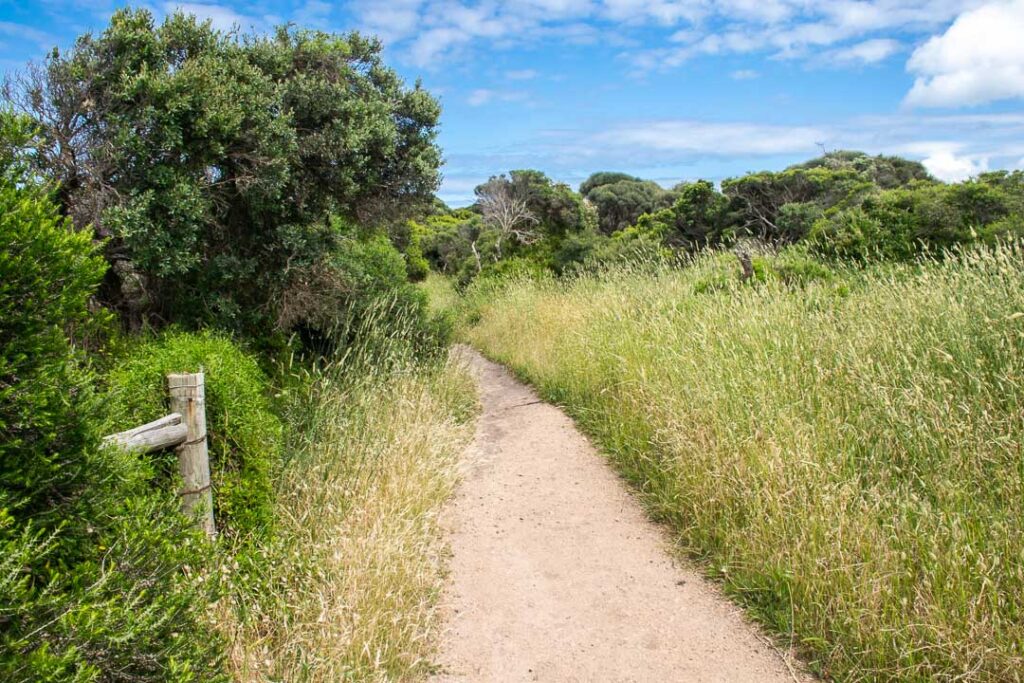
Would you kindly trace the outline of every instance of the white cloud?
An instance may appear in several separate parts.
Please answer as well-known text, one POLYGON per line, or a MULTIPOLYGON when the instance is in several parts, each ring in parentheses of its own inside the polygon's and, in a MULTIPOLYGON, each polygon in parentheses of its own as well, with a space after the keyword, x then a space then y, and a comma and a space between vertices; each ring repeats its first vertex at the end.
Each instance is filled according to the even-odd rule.
POLYGON ((948 150, 939 150, 924 158, 922 162, 928 171, 937 178, 949 182, 959 182, 978 175, 988 169, 988 158, 973 158, 966 156, 958 156, 955 152, 948 150))
POLYGON ((758 78, 760 74, 754 70, 744 69, 742 70, 737 70, 730 73, 730 77, 734 80, 749 80, 758 78))
MULTIPOLYGON (((958 114, 924 115, 905 112, 892 115, 863 117, 797 126, 767 125, 750 121, 728 122, 701 120, 622 121, 603 128, 564 128, 547 130, 527 138, 513 139, 499 147, 480 148, 476 143, 466 149, 448 149, 446 168, 452 177, 483 182, 489 175, 513 168, 537 168, 560 180, 582 179, 595 171, 615 169, 648 178, 705 178, 717 180, 759 169, 778 169, 819 154, 819 142, 827 149, 857 149, 872 154, 894 154, 926 162, 932 173, 947 180, 956 180, 994 168, 1024 167, 1024 113, 958 114)), ((464 184, 460 188, 446 180, 441 192, 446 201, 465 204, 473 199, 464 184)))
POLYGON ((805 0, 521 0, 514 2, 455 0, 352 0, 351 6, 360 26, 399 46, 399 54, 418 66, 427 67, 477 45, 495 51, 519 44, 551 39, 566 43, 634 44, 625 57, 641 70, 673 68, 698 55, 716 55, 762 51, 781 58, 805 58, 825 50, 834 50, 836 59, 850 63, 871 63, 891 54, 896 33, 919 35, 940 29, 959 14, 979 4, 980 0, 838 0, 816 4, 805 0))
POLYGON ((796 126, 779 126, 747 123, 712 122, 692 120, 645 122, 635 125, 620 126, 597 136, 597 142, 618 146, 625 146, 639 151, 668 152, 678 154, 738 155, 753 156, 779 154, 813 152, 817 145, 828 138, 828 134, 820 128, 796 126))
POLYGON ((164 2, 162 8, 166 14, 170 14, 175 11, 180 11, 187 14, 192 14, 203 20, 210 20, 213 28, 222 31, 229 31, 237 27, 245 30, 254 28, 258 30, 264 28, 264 22, 260 19, 241 14, 229 7, 217 4, 195 3, 164 2))
POLYGON ((26 25, 12 22, 0 21, 0 35, 5 35, 14 38, 24 39, 35 42, 42 49, 47 50, 53 47, 58 42, 56 38, 50 34, 46 32, 38 30, 26 25))
POLYGON ((976 105, 997 100, 1024 97, 1024 0, 1013 0, 1009 2, 993 2, 961 14, 944 34, 933 37, 915 51, 906 66, 917 78, 906 98, 906 104, 914 106, 938 107, 976 105))
POLYGON ((900 50, 900 43, 892 39, 871 39, 843 48, 835 50, 825 55, 826 59, 839 65, 850 64, 857 64, 868 65, 880 62, 891 56, 900 50))
POLYGON ((491 101, 494 95, 493 91, 488 89, 476 89, 470 93, 466 102, 472 106, 481 106, 491 101))

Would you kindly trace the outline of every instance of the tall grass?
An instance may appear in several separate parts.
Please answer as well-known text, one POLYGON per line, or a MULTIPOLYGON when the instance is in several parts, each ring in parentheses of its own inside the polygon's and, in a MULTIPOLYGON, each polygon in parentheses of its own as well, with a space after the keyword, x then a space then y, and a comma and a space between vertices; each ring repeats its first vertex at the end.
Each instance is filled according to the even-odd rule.
POLYGON ((289 429, 288 460, 277 477, 276 538, 230 569, 231 595, 220 607, 217 620, 230 641, 228 665, 238 681, 270 681, 415 680, 428 673, 439 624, 435 605, 444 577, 444 545, 436 519, 455 482, 457 457, 470 438, 476 402, 471 380, 463 367, 449 360, 422 364, 410 354, 400 320, 389 319, 384 308, 374 334, 363 335, 371 340, 315 370, 292 368, 291 395, 282 397, 289 429))
POLYGON ((798 288, 774 281, 754 286, 706 287, 720 281, 721 258, 707 256, 685 270, 624 268, 568 282, 520 280, 472 301, 468 340, 533 381, 546 396, 565 405, 585 430, 594 435, 624 475, 639 487, 654 516, 672 525, 682 549, 699 558, 754 615, 791 640, 821 673, 843 680, 935 680, 1020 681, 1024 668, 1024 252, 1005 246, 994 251, 968 253, 941 263, 854 270, 798 288))

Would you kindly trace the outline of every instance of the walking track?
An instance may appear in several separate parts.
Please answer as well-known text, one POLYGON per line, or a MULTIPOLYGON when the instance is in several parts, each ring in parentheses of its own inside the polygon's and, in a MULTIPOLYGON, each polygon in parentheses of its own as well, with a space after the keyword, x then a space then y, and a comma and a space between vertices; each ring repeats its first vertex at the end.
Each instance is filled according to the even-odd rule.
POLYGON ((483 407, 475 440, 465 455, 465 478, 445 517, 452 545, 451 583, 443 604, 450 626, 442 647, 439 681, 492 682, 543 681, 547 682, 682 681, 760 682, 807 680, 803 674, 794 672, 776 649, 699 573, 670 559, 664 532, 646 519, 636 500, 565 414, 472 350, 461 350, 478 379, 483 407))

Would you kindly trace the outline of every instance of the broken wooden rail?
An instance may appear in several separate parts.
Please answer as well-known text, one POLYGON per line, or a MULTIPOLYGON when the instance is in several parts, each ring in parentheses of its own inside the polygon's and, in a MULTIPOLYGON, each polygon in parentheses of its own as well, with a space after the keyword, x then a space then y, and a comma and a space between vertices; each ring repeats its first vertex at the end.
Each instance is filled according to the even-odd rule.
POLYGON ((103 444, 134 452, 147 453, 172 448, 176 449, 183 486, 180 492, 183 512, 195 518, 197 525, 211 538, 216 536, 207 442, 204 372, 168 374, 167 385, 172 413, 151 422, 129 430, 104 437, 103 444))

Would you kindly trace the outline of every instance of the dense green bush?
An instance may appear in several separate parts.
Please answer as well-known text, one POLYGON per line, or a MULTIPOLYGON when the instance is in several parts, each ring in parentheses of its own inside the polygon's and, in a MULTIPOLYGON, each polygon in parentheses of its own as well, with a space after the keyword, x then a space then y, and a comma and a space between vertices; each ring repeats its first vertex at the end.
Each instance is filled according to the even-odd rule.
POLYGON ((171 13, 159 24, 148 11, 124 9, 115 12, 103 33, 82 35, 69 51, 56 51, 11 92, 16 103, 35 117, 41 128, 36 159, 40 170, 60 183, 59 202, 76 227, 104 239, 104 253, 112 266, 99 295, 132 329, 174 323, 192 328, 214 326, 258 338, 285 337, 296 327, 321 325, 326 317, 311 289, 361 296, 362 291, 345 289, 362 274, 345 271, 337 256, 354 240, 373 240, 368 231, 355 236, 345 226, 356 224, 379 231, 430 202, 439 180, 440 153, 434 141, 440 107, 419 85, 408 87, 382 62, 380 42, 354 34, 338 35, 283 27, 270 36, 236 36, 183 13, 171 13), (76 129, 74 154, 65 153, 66 129, 76 129))
POLYGON ((68 514, 64 506, 74 502, 89 468, 83 458, 96 443, 88 420, 91 404, 73 398, 88 393, 89 381, 65 335, 65 329, 82 326, 92 318, 87 304, 106 268, 94 250, 88 236, 69 231, 43 188, 23 184, 29 180, 8 167, 0 181, 0 291, 0 486, 19 518, 30 518, 50 529, 68 514))
POLYGON ((904 259, 910 257, 915 251, 909 226, 897 216, 889 216, 890 220, 883 223, 881 219, 859 207, 834 213, 815 222, 809 236, 809 242, 815 253, 825 257, 863 261, 875 258, 904 259))
MULTIPOLYGON (((167 414, 166 374, 204 371, 207 421, 216 522, 220 531, 234 537, 265 533, 273 526, 271 472, 281 458, 282 426, 270 406, 268 380, 254 357, 246 353, 228 338, 214 333, 188 333, 172 331, 155 338, 129 342, 106 377, 103 398, 106 430, 120 431, 167 414)), ((173 472, 174 455, 164 455, 164 472, 173 472)))
POLYGON ((198 571, 204 562, 204 543, 179 513, 173 493, 150 489, 147 469, 138 459, 99 448, 99 430, 92 419, 100 407, 92 388, 92 374, 66 334, 82 335, 103 314, 88 304, 106 268, 87 235, 68 230, 45 189, 37 186, 15 151, 30 132, 23 122, 0 112, 3 148, 0 158, 0 330, 0 680, 16 682, 57 681, 219 681, 220 643, 202 620, 211 585, 199 574, 188 575, 184 570, 198 571))
POLYGON ((918 183, 869 195, 857 206, 830 210, 813 225, 809 238, 810 246, 821 256, 862 261, 872 258, 907 260, 925 252, 938 257, 948 250, 979 241, 991 242, 1020 236, 1021 207, 1024 202, 1024 190, 1011 174, 994 174, 983 178, 956 184, 918 183))

